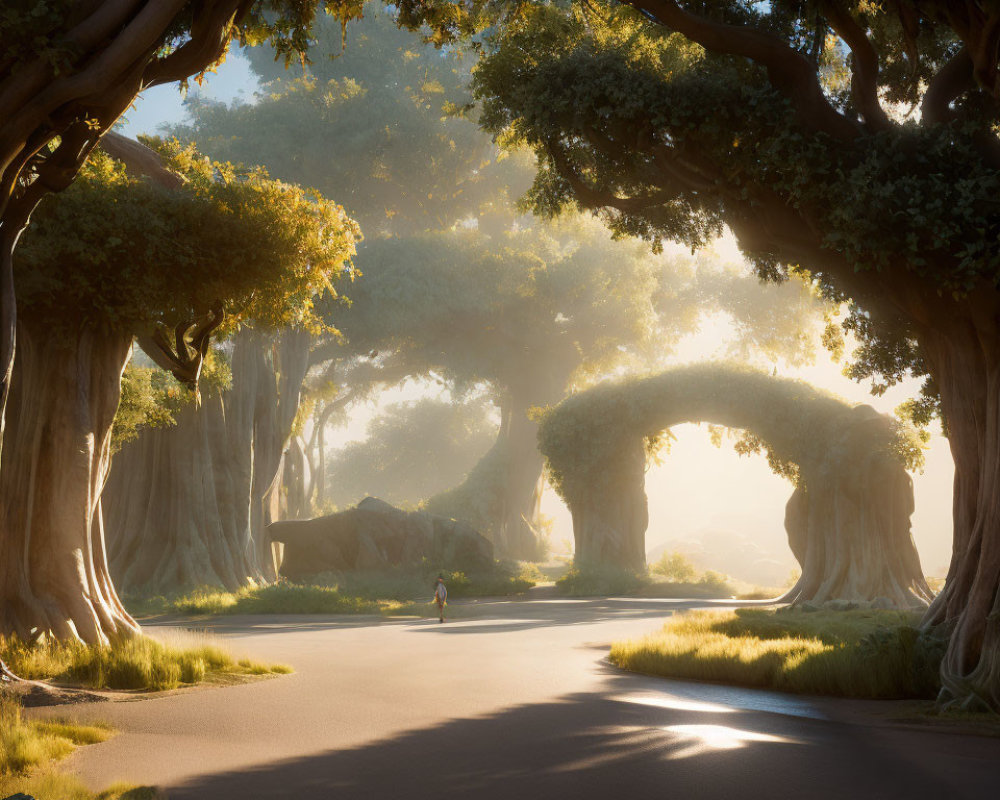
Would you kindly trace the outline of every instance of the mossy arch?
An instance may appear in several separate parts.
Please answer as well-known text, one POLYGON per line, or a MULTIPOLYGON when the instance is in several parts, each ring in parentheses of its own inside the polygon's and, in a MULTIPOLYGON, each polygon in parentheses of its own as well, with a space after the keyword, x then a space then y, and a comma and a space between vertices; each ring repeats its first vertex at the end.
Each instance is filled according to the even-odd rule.
POLYGON ((933 597, 923 575, 910 531, 910 516, 914 508, 912 482, 906 471, 907 458, 918 452, 913 432, 867 405, 851 405, 808 384, 729 364, 701 364, 675 368, 650 377, 603 384, 570 397, 543 414, 538 438, 553 484, 572 512, 577 565, 609 565, 637 569, 645 567, 645 533, 648 523, 645 473, 650 442, 675 424, 706 422, 747 431, 762 442, 772 462, 796 466, 796 486, 786 507, 785 524, 791 549, 802 567, 802 578, 782 599, 793 602, 844 600, 906 607, 925 604, 933 597))

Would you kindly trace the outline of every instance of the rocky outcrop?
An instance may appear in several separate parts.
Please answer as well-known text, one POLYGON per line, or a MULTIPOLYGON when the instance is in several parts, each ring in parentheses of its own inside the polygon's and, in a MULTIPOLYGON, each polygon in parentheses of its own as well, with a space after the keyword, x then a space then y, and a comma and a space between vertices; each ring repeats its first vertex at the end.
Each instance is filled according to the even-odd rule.
POLYGON ((492 544, 469 525, 458 521, 420 511, 408 513, 376 498, 368 497, 355 507, 338 513, 309 520, 292 520, 273 523, 268 528, 271 539, 283 545, 282 575, 293 580, 327 571, 355 570, 419 564, 425 559, 436 566, 472 571, 490 569, 494 564, 492 544))

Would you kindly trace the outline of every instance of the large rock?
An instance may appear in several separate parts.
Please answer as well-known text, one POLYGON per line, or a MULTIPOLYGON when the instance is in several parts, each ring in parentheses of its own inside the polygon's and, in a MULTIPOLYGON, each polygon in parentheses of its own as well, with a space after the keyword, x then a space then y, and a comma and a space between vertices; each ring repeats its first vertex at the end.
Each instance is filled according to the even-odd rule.
POLYGON ((327 571, 374 569, 391 566, 419 564, 425 559, 436 566, 470 571, 490 569, 494 562, 492 544, 468 524, 420 511, 406 512, 369 496, 355 507, 338 513, 309 520, 272 522, 268 530, 272 540, 284 544, 281 574, 293 580, 327 571))

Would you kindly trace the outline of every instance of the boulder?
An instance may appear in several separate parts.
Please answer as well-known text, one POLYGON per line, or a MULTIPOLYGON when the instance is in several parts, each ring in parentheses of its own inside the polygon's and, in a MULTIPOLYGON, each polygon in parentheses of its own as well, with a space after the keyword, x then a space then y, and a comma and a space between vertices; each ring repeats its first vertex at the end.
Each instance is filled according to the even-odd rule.
POLYGON ((422 511, 406 512, 376 498, 368 497, 353 508, 330 515, 308 520, 283 521, 272 523, 268 529, 271 539, 283 545, 282 575, 294 580, 326 571, 345 571, 419 564, 425 560, 439 567, 472 571, 491 569, 494 563, 493 546, 488 540, 467 524, 422 511))

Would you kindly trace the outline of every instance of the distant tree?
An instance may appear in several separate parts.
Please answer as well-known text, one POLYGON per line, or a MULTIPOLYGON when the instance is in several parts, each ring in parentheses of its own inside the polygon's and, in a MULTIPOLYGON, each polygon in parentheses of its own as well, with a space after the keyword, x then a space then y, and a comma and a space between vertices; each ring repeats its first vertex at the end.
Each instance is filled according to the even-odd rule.
POLYGON ((1000 445, 1000 347, 1000 217, 996 210, 1000 181, 1000 61, 997 57, 1000 6, 976 2, 682 2, 645 0, 623 3, 400 2, 401 15, 409 24, 430 23, 441 42, 476 33, 486 57, 476 69, 476 88, 486 128, 510 144, 527 144, 537 153, 539 168, 530 198, 537 211, 550 214, 567 205, 593 209, 620 233, 699 244, 726 224, 764 277, 780 278, 790 270, 807 269, 829 297, 852 305, 847 326, 862 342, 853 373, 890 385, 906 374, 926 377, 924 397, 910 406, 920 420, 940 409, 955 459, 954 555, 946 584, 923 623, 953 631, 942 669, 943 701, 1000 708, 1000 537, 997 468, 1000 445))
POLYGON ((313 297, 340 275, 354 250, 356 229, 338 206, 291 185, 271 180, 260 170, 247 171, 202 159, 196 152, 173 143, 160 143, 161 157, 133 143, 124 150, 141 153, 155 180, 142 178, 135 158, 127 164, 95 152, 73 187, 41 204, 17 254, 20 353, 13 379, 5 467, 0 473, 0 551, 0 632, 32 639, 47 635, 101 643, 137 628, 121 605, 107 570, 101 499, 110 464, 111 432, 134 335, 151 342, 149 351, 195 388, 211 333, 230 333, 242 325, 324 327, 312 310, 313 297))
POLYGON ((473 124, 452 112, 467 102, 471 59, 459 51, 442 51, 397 28, 393 13, 374 1, 364 5, 364 19, 348 27, 346 45, 339 22, 330 19, 317 22, 308 68, 288 67, 266 46, 245 51, 262 86, 257 102, 230 105, 193 96, 186 104, 190 121, 171 129, 181 140, 194 140, 215 159, 266 164, 271 174, 336 196, 361 226, 367 239, 447 228, 459 220, 483 217, 499 202, 507 219, 504 188, 515 181, 514 198, 530 185, 531 171, 526 158, 497 161, 497 148, 473 124))
MULTIPOLYGON (((369 234, 356 259, 363 276, 352 285, 350 308, 336 307, 329 312, 346 339, 315 350, 315 360, 338 359, 316 384, 342 386, 342 395, 323 406, 328 409, 350 396, 355 378, 365 387, 429 373, 456 387, 484 381, 492 386, 502 413, 496 445, 456 491, 430 500, 429 509, 466 518, 493 537, 500 553, 529 556, 533 553, 541 471, 529 409, 558 401, 572 380, 663 355, 680 334, 696 328, 701 308, 725 309, 738 318, 746 340, 787 353, 807 347, 800 331, 819 311, 807 289, 800 287, 786 295, 762 295, 755 279, 718 268, 697 279, 691 261, 655 259, 634 245, 616 243, 592 225, 571 219, 545 226, 520 216, 510 202, 530 181, 523 157, 502 157, 470 121, 449 114, 467 103, 468 59, 400 35, 389 17, 376 15, 353 27, 349 49, 332 61, 315 57, 306 77, 273 68, 262 49, 251 60, 267 91, 256 103, 231 107, 201 102, 193 103, 191 122, 178 130, 218 157, 240 160, 255 155, 281 178, 308 181, 323 190, 352 186, 347 206, 369 234)), ((340 53, 340 30, 327 27, 314 52, 340 53)))
POLYGON ((209 585, 232 590, 273 581, 278 575, 266 526, 271 520, 270 494, 297 415, 301 387, 307 370, 311 335, 305 330, 285 327, 276 331, 257 325, 243 328, 223 344, 228 380, 205 387, 201 404, 187 402, 172 414, 175 424, 146 430, 116 455, 103 498, 111 573, 120 590, 129 594, 171 593, 209 585))
POLYGON ((542 468, 531 409, 557 403, 572 385, 583 385, 596 376, 628 367, 643 369, 667 355, 682 335, 696 329, 704 311, 723 310, 734 316, 748 341, 755 339, 773 353, 805 355, 810 343, 802 339, 801 330, 818 320, 820 309, 804 286, 769 295, 758 290, 754 302, 739 287, 757 281, 717 265, 715 271, 704 270, 701 279, 689 259, 652 256, 642 245, 613 241, 598 225, 576 216, 552 224, 529 226, 490 236, 466 229, 368 242, 363 253, 365 274, 352 285, 350 307, 337 312, 338 327, 356 352, 376 352, 381 369, 399 374, 432 374, 447 384, 461 387, 483 382, 492 386, 501 415, 496 444, 458 487, 428 500, 428 510, 468 520, 492 537, 501 553, 528 558, 534 551, 542 468))
POLYGON ((487 397, 480 395, 463 402, 425 398, 409 403, 397 403, 387 407, 368 424, 365 438, 345 445, 332 453, 333 457, 327 468, 327 480, 331 488, 323 497, 328 501, 342 508, 371 494, 399 506, 415 507, 423 500, 444 489, 459 483, 493 442, 496 434, 496 423, 491 419, 493 408, 487 397))

